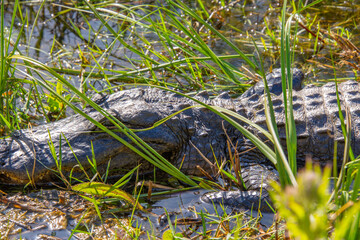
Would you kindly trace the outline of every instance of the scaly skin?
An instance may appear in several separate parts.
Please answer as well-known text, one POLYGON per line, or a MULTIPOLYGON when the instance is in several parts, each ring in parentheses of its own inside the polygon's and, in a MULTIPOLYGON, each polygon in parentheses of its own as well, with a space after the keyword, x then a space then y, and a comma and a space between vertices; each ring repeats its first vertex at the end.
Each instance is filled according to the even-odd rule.
MULTIPOLYGON (((313 85, 309 85, 300 90, 293 91, 293 104, 297 135, 297 162, 299 167, 303 167, 307 156, 324 167, 328 163, 332 163, 334 146, 334 141, 337 140, 337 145, 338 159, 342 159, 345 143, 341 127, 335 87, 335 83, 328 83, 321 87, 313 85)), ((268 195, 269 185, 269 180, 277 180, 277 176, 267 163, 261 164, 262 155, 258 153, 254 149, 253 153, 249 152, 240 156, 240 162, 252 165, 256 169, 251 169, 246 166, 242 168, 243 177, 248 191, 231 191, 211 193, 205 194, 202 198, 203 201, 208 202, 210 201, 226 205, 257 209, 260 199, 262 212, 271 210, 266 202, 271 202, 268 195)), ((350 81, 338 84, 343 116, 345 116, 346 106, 351 114, 351 147, 356 158, 360 153, 360 94, 359 83, 350 81)), ((254 122, 264 127, 266 126, 266 119, 263 108, 263 98, 258 94, 253 94, 253 90, 251 89, 234 102, 237 107, 236 111, 246 116, 254 122)), ((277 125, 282 145, 286 147, 286 141, 285 124, 282 94, 272 97, 277 125)), ((244 143, 240 150, 247 150, 253 146, 244 143)), ((338 161, 340 165, 342 161, 338 161)))
MULTIPOLYGON (((25 130, 15 132, 12 137, 0 141, 0 181, 5 184, 24 184, 29 181, 27 170, 37 184, 45 184, 51 181, 59 181, 50 169, 57 169, 49 147, 49 131, 56 150, 59 151, 60 136, 64 135, 71 145, 72 151, 65 140, 61 140, 62 160, 62 171, 66 175, 73 169, 75 174, 80 171, 78 167, 73 168, 78 163, 74 157, 73 151, 86 170, 90 167, 87 159, 92 157, 91 142, 93 143, 95 156, 100 174, 105 172, 110 158, 111 175, 120 175, 141 163, 141 171, 151 171, 152 167, 139 156, 108 135, 98 131, 95 126, 79 115, 75 115, 65 119, 25 130)), ((239 148, 239 153, 254 146, 235 129, 225 122, 226 135, 223 129, 223 119, 204 108, 193 108, 182 112, 154 129, 136 133, 146 142, 176 166, 182 165, 182 171, 187 174, 199 174, 196 164, 209 171, 209 166, 193 145, 201 151, 210 161, 214 161, 214 153, 218 160, 228 159, 226 133, 239 148)), ((304 164, 305 156, 311 156, 313 160, 324 163, 332 159, 333 153, 334 139, 338 140, 338 154, 342 155, 344 142, 341 131, 334 84, 330 83, 320 87, 309 85, 301 89, 303 74, 294 68, 294 116, 297 127, 298 143, 297 157, 300 167, 304 164)), ((125 90, 103 97, 98 97, 94 101, 130 128, 139 129, 150 127, 157 121, 195 103, 184 97, 154 88, 125 90)), ((225 92, 214 99, 210 100, 206 93, 200 93, 196 97, 203 102, 233 110, 266 128, 263 104, 263 83, 258 83, 237 99, 232 99, 225 92)), ((256 149, 240 155, 242 170, 247 187, 255 192, 240 193, 244 195, 257 194, 262 181, 264 188, 268 188, 268 179, 276 179, 272 165, 256 149)), ((360 95, 358 83, 351 81, 339 84, 342 104, 350 109, 352 120, 352 148, 356 157, 360 152, 360 95)), ((285 129, 280 74, 278 69, 266 76, 270 86, 277 123, 281 139, 285 140, 285 129)), ((94 110, 84 109, 90 116, 107 125, 105 118, 94 110)), ((217 200, 216 196, 207 195, 203 199, 217 200)), ((233 199, 234 193, 228 193, 230 197, 224 199, 233 199)), ((236 197, 240 201, 247 198, 236 197)), ((257 133, 247 126, 252 132, 257 133)))
MULTIPOLYGON (((50 169, 56 169, 56 163, 51 154, 49 146, 49 132, 57 153, 59 152, 60 137, 62 137, 61 145, 62 159, 62 171, 66 176, 72 170, 81 172, 80 167, 73 167, 78 164, 74 154, 85 169, 91 168, 87 159, 92 157, 91 141, 92 143, 99 172, 104 173, 110 160, 111 175, 121 175, 141 163, 141 171, 152 171, 152 166, 122 144, 105 133, 101 133, 94 125, 79 115, 75 115, 68 118, 51 123, 15 132, 12 137, 0 141, 0 181, 5 184, 25 184, 29 181, 27 171, 37 185, 59 180, 50 169), (69 141, 70 148, 63 136, 69 141)), ((212 147, 218 158, 225 157, 226 137, 221 127, 223 120, 210 111, 202 108, 193 108, 183 112, 172 118, 165 123, 151 130, 139 132, 136 134, 176 166, 180 166, 183 160, 182 170, 188 174, 197 174, 196 165, 200 165, 205 169, 210 168, 190 142, 194 144, 208 159, 213 159, 212 147)), ((118 92, 111 95, 94 99, 98 104, 116 117, 130 128, 139 129, 150 127, 157 121, 167 116, 193 104, 190 100, 172 93, 153 88, 146 89, 135 89, 118 92)), ((109 125, 105 117, 92 109, 84 110, 93 118, 105 125, 109 125)), ((228 95, 224 94, 215 100, 222 106, 231 100, 228 95)), ((203 92, 196 97, 208 103, 212 103, 203 92)), ((225 125, 229 130, 228 134, 233 137, 238 136, 226 123, 225 125)))

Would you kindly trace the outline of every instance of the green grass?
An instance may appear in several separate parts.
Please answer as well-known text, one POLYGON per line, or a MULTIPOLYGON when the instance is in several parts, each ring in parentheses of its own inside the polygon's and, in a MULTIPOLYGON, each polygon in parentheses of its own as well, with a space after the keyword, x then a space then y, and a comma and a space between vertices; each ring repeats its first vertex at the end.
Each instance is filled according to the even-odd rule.
MULTIPOLYGON (((80 26, 69 17, 67 26, 86 46, 78 45, 76 58, 80 61, 77 70, 64 67, 60 56, 55 55, 56 50, 64 50, 57 46, 55 37, 51 51, 52 57, 57 57, 50 66, 27 55, 27 51, 20 51, 21 36, 26 32, 31 40, 35 26, 29 33, 23 28, 28 22, 28 14, 16 0, 10 26, 4 26, 4 0, 1 5, 0 74, 0 109, 1 134, 8 135, 16 129, 25 128, 30 122, 30 109, 37 112, 37 117, 47 122, 65 117, 70 108, 138 154, 155 166, 193 188, 225 188, 216 182, 187 176, 170 163, 141 139, 130 129, 91 100, 91 90, 111 93, 117 88, 126 88, 134 86, 152 86, 171 91, 189 98, 198 104, 193 107, 204 107, 224 118, 247 137, 278 169, 281 186, 274 185, 275 192, 274 201, 280 214, 287 221, 287 227, 294 238, 309 239, 330 237, 336 239, 357 239, 359 226, 359 205, 357 201, 360 186, 359 161, 352 153, 350 146, 351 133, 350 114, 341 117, 346 149, 339 175, 334 176, 336 183, 332 193, 328 192, 330 170, 317 170, 297 175, 296 148, 296 128, 292 111, 292 68, 298 53, 304 50, 296 48, 304 39, 297 34, 302 30, 294 21, 298 15, 305 15, 322 1, 315 1, 305 7, 301 1, 284 2, 281 12, 281 27, 275 30, 271 26, 271 22, 266 21, 266 35, 248 42, 253 47, 250 55, 214 25, 213 14, 209 14, 206 1, 197 0, 198 8, 192 8, 180 1, 170 0, 163 5, 150 6, 140 5, 125 5, 109 2, 75 2, 70 6, 64 6, 55 18, 66 17, 68 13, 75 12, 80 15, 89 34, 84 34, 80 26), (241 94, 249 85, 247 81, 261 79, 266 84, 265 74, 268 64, 262 56, 263 50, 272 54, 271 62, 281 65, 285 115, 287 143, 285 152, 280 143, 275 117, 268 88, 264 91, 268 130, 263 129, 241 116, 228 110, 204 104, 192 97, 195 92, 202 90, 214 92, 228 90, 241 94), (83 112, 83 106, 93 107, 104 116, 125 136, 132 140, 136 147, 130 144, 83 112), (215 39, 231 50, 231 54, 220 55, 213 50, 209 38, 215 39), (273 149, 266 143, 244 127, 243 122, 257 128, 274 145, 273 149), (79 75, 80 86, 76 87, 69 82, 70 77, 79 75), (230 62, 235 59, 241 59, 244 67, 238 68, 230 62), (118 48, 127 53, 121 58, 113 54, 118 48), (104 32, 110 36, 106 41, 95 41, 96 37, 103 37, 104 32), (14 35, 14 23, 20 21, 21 27, 14 35), (17 99, 24 101, 25 108, 19 108, 17 99), (115 67, 108 67, 115 57, 120 63, 115 62, 115 67), (306 185, 314 191, 306 195, 306 185), (96 83, 101 83, 103 90, 95 87, 96 83), (94 18, 99 25, 93 26, 94 18)), ((58 165, 57 173, 69 188, 92 195, 84 195, 93 205, 98 216, 102 219, 102 207, 108 203, 101 201, 107 197, 124 199, 135 207, 129 211, 141 208, 138 201, 145 196, 137 191, 133 196, 120 189, 128 183, 130 175, 135 173, 135 169, 111 186, 106 183, 108 175, 101 176, 96 170, 96 156, 89 160, 92 166, 92 177, 84 170, 88 182, 73 186, 75 178, 63 175, 61 165, 61 149, 57 150, 52 145, 52 154, 58 165)), ((196 232, 199 237, 206 233, 209 222, 221 226, 232 221, 237 222, 234 229, 218 229, 214 236, 246 237, 253 236, 251 231, 260 232, 256 226, 258 220, 243 221, 241 214, 216 216, 200 213, 202 231, 196 232)), ((307 48, 314 54, 319 52, 323 43, 336 47, 341 39, 330 41, 325 37, 320 25, 317 26, 315 43, 307 48)), ((241 186, 241 175, 232 176, 230 172, 220 169, 223 176, 228 176, 236 185, 241 186)), ((177 234, 174 228, 167 231, 169 239, 177 234)), ((167 121, 174 114, 154 124, 153 128, 167 121)), ((315 25, 313 20, 306 31, 311 34, 315 25)), ((338 35, 351 37, 343 27, 338 35)), ((40 7, 34 21, 38 22, 38 15, 44 6, 45 0, 40 7)), ((237 159, 232 159, 235 167, 237 159)), ((222 0, 220 6, 226 6, 222 0)), ((236 25, 229 28, 236 30, 236 25)))

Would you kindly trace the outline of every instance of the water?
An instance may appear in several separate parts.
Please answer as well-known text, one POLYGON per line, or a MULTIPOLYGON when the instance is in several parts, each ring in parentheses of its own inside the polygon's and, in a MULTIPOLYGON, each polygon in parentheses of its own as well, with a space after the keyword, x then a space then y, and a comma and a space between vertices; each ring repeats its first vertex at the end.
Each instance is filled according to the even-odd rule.
MULTIPOLYGON (((237 206, 227 206, 223 207, 219 205, 215 205, 201 201, 199 197, 208 192, 208 190, 194 190, 170 195, 166 195, 162 197, 155 197, 151 200, 155 202, 151 206, 151 212, 158 216, 148 215, 149 221, 140 219, 139 222, 142 226, 142 228, 147 230, 152 229, 156 234, 154 235, 161 235, 169 224, 168 219, 174 227, 177 219, 178 224, 176 232, 181 232, 191 226, 194 229, 196 225, 199 230, 192 232, 188 232, 188 237, 194 237, 202 231, 203 226, 202 221, 204 221, 207 231, 214 230, 220 225, 215 222, 220 223, 226 214, 228 216, 238 213, 237 217, 232 219, 229 217, 230 229, 236 227, 237 220, 244 224, 259 216, 257 211, 243 210, 238 209, 237 206), (204 218, 200 217, 202 212, 204 214, 204 218), (181 222, 184 222, 188 224, 181 225, 181 222)), ((262 213, 262 217, 260 223, 265 230, 273 224, 274 214, 270 213, 262 213)))
MULTIPOLYGON (((122 204, 119 202, 100 206, 103 220, 99 219, 92 204, 78 195, 70 192, 52 189, 37 191, 25 194, 16 194, 2 199, 7 199, 7 205, 0 205, 1 216, 0 221, 0 232, 2 236, 6 236, 10 239, 17 239, 21 237, 27 239, 35 239, 45 235, 65 239, 82 239, 83 235, 81 231, 90 232, 94 237, 103 238, 115 232, 120 235, 126 235, 126 229, 131 232, 131 227, 147 231, 156 236, 161 236, 169 227, 168 218, 171 222, 171 226, 176 226, 176 232, 182 232, 190 227, 196 230, 187 232, 189 237, 194 237, 202 231, 204 225, 208 231, 215 231, 218 226, 217 222, 225 221, 224 215, 233 215, 240 210, 229 206, 224 208, 203 202, 199 199, 208 190, 195 190, 160 196, 153 196, 150 203, 143 203, 148 212, 135 211, 131 225, 128 221, 131 215, 131 209, 122 214, 120 209, 122 204), (200 213, 204 214, 202 219, 200 213), (82 223, 78 225, 80 219, 82 223)), ((260 215, 255 211, 246 210, 234 217, 226 220, 231 230, 239 224, 251 223, 260 215)), ((264 230, 273 224, 274 214, 263 213, 260 223, 264 230)), ((147 239, 146 234, 142 234, 139 238, 147 239)))
MULTIPOLYGON (((98 48, 100 54, 109 49, 105 60, 99 59, 99 63, 118 71, 134 69, 134 63, 139 60, 139 56, 118 42, 111 48, 113 36, 90 14, 70 10, 70 6, 59 1, 46 3, 40 10, 40 4, 35 2, 23 3, 23 12, 28 14, 29 23, 26 27, 21 39, 20 52, 56 68, 70 68, 79 70, 81 66, 79 59, 80 51, 86 53, 88 48, 98 48), (87 21, 93 29, 88 29, 87 21)), ((359 1, 324 1, 308 9, 296 18, 316 34, 319 27, 325 31, 330 27, 332 33, 320 32, 320 37, 326 39, 325 43, 318 43, 318 49, 323 48, 317 52, 315 46, 315 38, 303 28, 299 27, 297 36, 299 40, 292 49, 296 52, 295 65, 302 66, 307 72, 308 78, 313 81, 321 81, 333 77, 333 71, 327 67, 332 65, 329 60, 332 54, 336 61, 337 54, 345 54, 351 50, 342 50, 333 38, 338 35, 349 39, 355 46, 359 46, 359 28, 357 23, 359 16, 359 1), (320 25, 308 26, 313 22, 320 25)), ((206 2, 206 6, 211 14, 209 21, 214 27, 231 40, 244 52, 257 55, 253 44, 253 40, 257 45, 266 69, 272 66, 279 66, 278 54, 280 34, 279 29, 279 18, 281 6, 276 2, 262 0, 264 1, 249 1, 245 3, 241 1, 236 1, 224 7, 218 1, 206 2), (266 43, 268 49, 264 48, 262 40, 266 43)), ((151 46, 159 51, 162 47, 156 34, 140 27, 136 27, 136 31, 132 31, 130 26, 129 31, 123 31, 123 38, 129 45, 147 44, 138 37, 146 37, 151 46)), ((210 35, 208 39, 208 45, 219 55, 234 54, 233 50, 221 40, 210 35)), ((344 65, 337 68, 338 76, 345 77, 354 77, 355 73, 351 67, 340 60, 336 63, 344 65)), ((5 7, 5 26, 10 26, 13 5, 8 3, 5 7)), ((121 21, 109 21, 108 23, 116 32, 124 27, 121 21)), ((230 61, 234 66, 242 66, 244 62, 238 58, 230 61)), ((21 26, 20 21, 16 20, 13 41, 21 26)), ((74 75, 70 80, 75 86, 79 86, 78 76, 74 75)), ((115 4, 109 10, 123 12, 115 4)), ((144 2, 152 4, 149 10, 153 9, 157 6, 155 2, 144 2)), ((198 29, 206 34, 207 30, 198 25, 198 29)), ((98 81, 96 86, 100 88, 104 84, 98 81)), ((141 14, 141 10, 137 9, 135 11, 141 14)), ((85 56, 91 60, 90 55, 85 56)), ((91 64, 95 64, 92 60, 91 64)))

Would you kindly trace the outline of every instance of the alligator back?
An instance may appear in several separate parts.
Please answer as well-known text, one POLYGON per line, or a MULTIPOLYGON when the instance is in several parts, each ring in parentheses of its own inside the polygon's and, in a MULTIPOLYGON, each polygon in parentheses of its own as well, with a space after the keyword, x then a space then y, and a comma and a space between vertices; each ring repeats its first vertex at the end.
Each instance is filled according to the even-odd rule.
MULTIPOLYGON (((328 83, 320 87, 311 84, 300 90, 293 89, 293 106, 298 142, 297 155, 299 163, 303 163, 306 157, 311 157, 313 161, 318 161, 322 164, 332 160, 334 149, 334 142, 337 141, 337 146, 338 158, 343 155, 345 142, 341 128, 337 100, 335 83, 328 83)), ((338 84, 338 87, 342 112, 345 118, 345 109, 347 108, 351 114, 351 144, 355 157, 360 154, 360 93, 359 84, 354 81, 348 81, 338 84)), ((238 107, 237 112, 244 114, 255 123, 266 128, 266 119, 263 104, 263 97, 256 94, 247 94, 234 101, 238 107)), ((284 144, 286 139, 284 106, 282 94, 272 96, 272 100, 274 108, 275 116, 279 132, 280 138, 284 144)))

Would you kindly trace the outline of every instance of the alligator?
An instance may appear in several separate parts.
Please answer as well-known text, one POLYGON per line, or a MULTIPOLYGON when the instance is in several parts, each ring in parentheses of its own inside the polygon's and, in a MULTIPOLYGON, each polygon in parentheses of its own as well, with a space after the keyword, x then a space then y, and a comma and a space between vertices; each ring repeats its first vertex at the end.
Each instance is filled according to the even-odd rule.
MULTIPOLYGON (((110 169, 110 174, 115 176, 123 174, 141 163, 140 171, 144 172, 154 170, 153 166, 121 143, 99 129, 92 123, 78 113, 62 120, 14 132, 10 137, 0 140, 0 182, 4 184, 25 184, 29 182, 29 175, 36 184, 46 184, 53 181, 59 182, 53 170, 57 168, 49 143, 50 137, 56 153, 59 153, 61 147, 62 174, 68 175, 83 171, 77 166, 82 165, 84 169, 90 169, 91 165, 88 160, 95 156, 98 170, 101 174, 110 169)), ((248 192, 239 192, 246 197, 239 197, 239 193, 229 192, 214 193, 203 197, 204 201, 216 199, 227 199, 231 202, 248 198, 252 196, 258 196, 259 188, 268 188, 268 179, 278 179, 273 166, 238 130, 208 109, 203 107, 194 107, 185 110, 175 115, 159 126, 145 131, 138 131, 136 134, 158 152, 184 173, 192 175, 202 175, 197 165, 209 172, 211 166, 205 158, 213 162, 229 159, 228 140, 236 145, 242 167, 242 173, 248 192)), ((292 71, 293 77, 293 105, 297 136, 297 159, 299 166, 304 165, 305 159, 310 156, 314 161, 324 164, 333 158, 334 141, 337 141, 337 152, 340 157, 343 153, 344 141, 339 116, 334 82, 320 86, 310 84, 302 88, 303 73, 295 67, 292 71)), ((97 95, 93 101, 131 129, 145 129, 153 126, 156 122, 195 104, 192 100, 178 94, 156 88, 134 88, 134 89, 119 91, 106 96, 97 95)), ((258 82, 239 97, 233 99, 225 92, 212 99, 205 91, 198 94, 194 97, 207 104, 229 109, 266 128, 266 119, 264 109, 264 83, 258 82)), ((355 155, 360 154, 360 97, 359 84, 353 80, 337 84, 343 109, 347 107, 351 113, 352 122, 351 143, 355 155)), ((266 76, 271 94, 280 139, 284 144, 286 137, 280 69, 276 69, 266 76)), ((88 107, 83 111, 104 125, 111 127, 109 121, 101 114, 92 108, 88 107)), ((250 126, 244 124, 244 126, 265 141, 265 138, 250 126)), ((127 141, 132 141, 121 133, 116 133, 127 141)))

